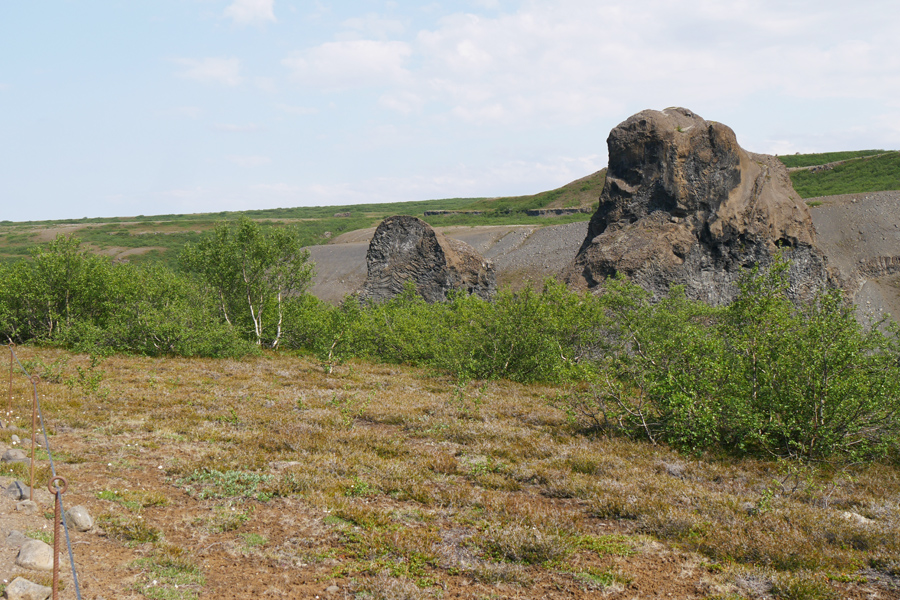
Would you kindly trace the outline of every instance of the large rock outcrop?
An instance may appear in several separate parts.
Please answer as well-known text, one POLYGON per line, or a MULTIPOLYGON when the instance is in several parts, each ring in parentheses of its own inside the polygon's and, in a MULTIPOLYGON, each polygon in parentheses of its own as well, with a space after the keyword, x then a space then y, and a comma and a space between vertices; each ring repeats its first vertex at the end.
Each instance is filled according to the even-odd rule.
POLYGON ((592 288, 601 284, 606 277, 622 273, 658 297, 666 293, 672 284, 684 285, 689 296, 713 304, 725 303, 735 297, 734 283, 743 268, 770 263, 778 250, 792 262, 790 274, 792 289, 797 296, 806 296, 825 284, 828 276, 824 255, 816 248, 816 235, 807 206, 793 189, 786 169, 776 157, 749 153, 738 145, 734 132, 723 124, 705 120, 685 108, 670 108, 663 111, 646 110, 635 115, 613 129, 608 138, 609 168, 597 211, 591 219, 588 233, 566 277, 570 284, 592 288))
POLYGON ((446 301, 448 291, 460 289, 487 299, 495 293, 496 287, 493 265, 466 243, 441 235, 425 222, 410 216, 394 216, 386 219, 378 226, 368 248, 366 259, 368 273, 362 292, 362 298, 373 301, 386 300, 400 293, 407 282, 412 282, 420 295, 428 302, 446 301))

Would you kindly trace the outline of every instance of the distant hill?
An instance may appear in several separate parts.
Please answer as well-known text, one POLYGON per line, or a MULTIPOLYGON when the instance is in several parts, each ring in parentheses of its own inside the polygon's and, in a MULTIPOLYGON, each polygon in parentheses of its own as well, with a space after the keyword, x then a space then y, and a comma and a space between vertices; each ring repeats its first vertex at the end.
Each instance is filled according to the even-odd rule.
POLYGON ((316 207, 281 208, 231 212, 58 220, 54 221, 0 222, 0 261, 11 261, 28 255, 30 246, 51 240, 58 234, 75 235, 101 253, 119 260, 140 261, 157 261, 172 264, 177 260, 178 251, 185 243, 194 242, 219 221, 236 219, 246 216, 264 223, 291 224, 300 230, 304 244, 311 246, 328 242, 332 237, 351 231, 372 227, 388 216, 399 214, 418 216, 433 226, 461 225, 562 224, 590 219, 590 212, 559 216, 529 216, 526 211, 547 208, 582 208, 590 210, 596 203, 605 181, 606 168, 556 189, 528 196, 485 198, 454 198, 407 202, 316 207), (449 211, 449 214, 424 217, 425 211, 449 211))
MULTIPOLYGON (((418 216, 434 226, 519 225, 556 225, 589 220, 605 182, 605 168, 556 189, 525 196, 483 198, 451 198, 406 202, 316 207, 283 208, 228 212, 21 222, 0 221, 0 261, 11 261, 28 255, 30 246, 51 240, 59 233, 76 235, 95 249, 118 260, 155 261, 174 264, 183 244, 197 240, 218 222, 246 216, 264 223, 293 225, 301 231, 304 244, 311 246, 325 243, 343 233, 373 227, 385 217, 398 214, 418 216), (536 216, 527 214, 539 209, 582 209, 587 212, 564 215, 536 216), (425 216, 426 211, 442 211, 444 214, 425 216)), ((900 152, 879 150, 790 155, 778 157, 790 170, 794 187, 802 198, 900 189, 900 152)))
POLYGON ((782 156, 777 157, 789 168, 801 168, 827 164, 851 159, 884 154, 886 150, 877 149, 873 150, 845 151, 824 153, 800 154, 782 156))
POLYGON ((882 191, 900 190, 900 151, 867 150, 865 151, 799 155, 779 157, 782 162, 791 169, 790 175, 794 188, 802 198, 882 191))

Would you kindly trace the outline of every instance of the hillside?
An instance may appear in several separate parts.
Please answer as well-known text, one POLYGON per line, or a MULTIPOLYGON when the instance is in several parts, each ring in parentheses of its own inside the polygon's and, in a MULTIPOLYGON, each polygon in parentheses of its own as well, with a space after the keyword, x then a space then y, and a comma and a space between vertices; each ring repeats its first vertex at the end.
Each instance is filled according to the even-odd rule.
POLYGON ((895 190, 900 190, 900 152, 894 151, 870 150, 872 151, 845 152, 779 157, 785 165, 792 169, 790 175, 795 189, 802 198, 895 190))
POLYGON ((327 243, 331 238, 346 232, 373 227, 388 215, 403 214, 418 216, 434 226, 449 226, 529 224, 539 226, 589 220, 590 214, 582 213, 558 216, 530 216, 524 211, 545 208, 590 209, 599 195, 605 180, 605 169, 555 189, 528 196, 485 198, 455 198, 395 203, 266 209, 232 212, 104 218, 93 218, 13 223, 9 221, 0 221, 0 261, 10 261, 28 255, 30 246, 53 239, 57 234, 76 235, 100 253, 117 259, 135 262, 158 261, 173 264, 179 250, 185 243, 194 242, 219 221, 237 219, 244 215, 262 222, 276 224, 289 223, 300 230, 305 245, 312 246, 327 243), (425 216, 425 211, 450 211, 450 214, 425 216))

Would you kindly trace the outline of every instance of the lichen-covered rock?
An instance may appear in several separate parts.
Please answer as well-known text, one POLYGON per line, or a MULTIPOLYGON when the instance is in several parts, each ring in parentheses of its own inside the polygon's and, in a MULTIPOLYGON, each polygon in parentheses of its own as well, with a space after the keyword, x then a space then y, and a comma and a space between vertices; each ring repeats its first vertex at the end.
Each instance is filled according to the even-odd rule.
POLYGON ((662 111, 644 110, 614 128, 608 137, 609 167, 599 206, 590 223, 588 234, 566 276, 568 283, 594 289, 607 277, 621 272, 658 297, 666 293, 672 284, 684 285, 688 296, 716 305, 730 301, 736 293, 734 283, 744 267, 769 264, 779 250, 792 264, 789 274, 794 295, 806 296, 821 288, 829 278, 825 257, 816 247, 816 233, 807 207, 793 189, 786 168, 775 157, 749 153, 739 147, 734 132, 724 124, 705 120, 685 108, 672 108, 662 111))
POLYGON ((488 299, 493 294, 496 287, 493 265, 467 244, 441 235, 425 222, 410 216, 394 216, 386 219, 378 226, 368 248, 367 257, 367 278, 362 291, 362 298, 372 301, 384 301, 401 293, 407 282, 412 282, 417 292, 428 302, 445 301, 450 290, 462 290, 488 299))

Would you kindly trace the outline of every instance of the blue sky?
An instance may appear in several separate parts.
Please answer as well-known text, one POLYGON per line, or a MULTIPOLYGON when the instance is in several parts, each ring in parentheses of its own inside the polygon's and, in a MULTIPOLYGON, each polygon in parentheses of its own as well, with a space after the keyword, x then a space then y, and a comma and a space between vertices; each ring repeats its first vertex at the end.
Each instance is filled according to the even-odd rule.
POLYGON ((719 0, 544 1, 460 0, 454 2, 255 0, 0 0, 0 221, 160 214, 536 193, 559 186, 606 166, 606 138, 611 128, 640 109, 682 106, 733 127, 742 146, 755 152, 782 153, 900 147, 900 5, 893 1, 719 0))

